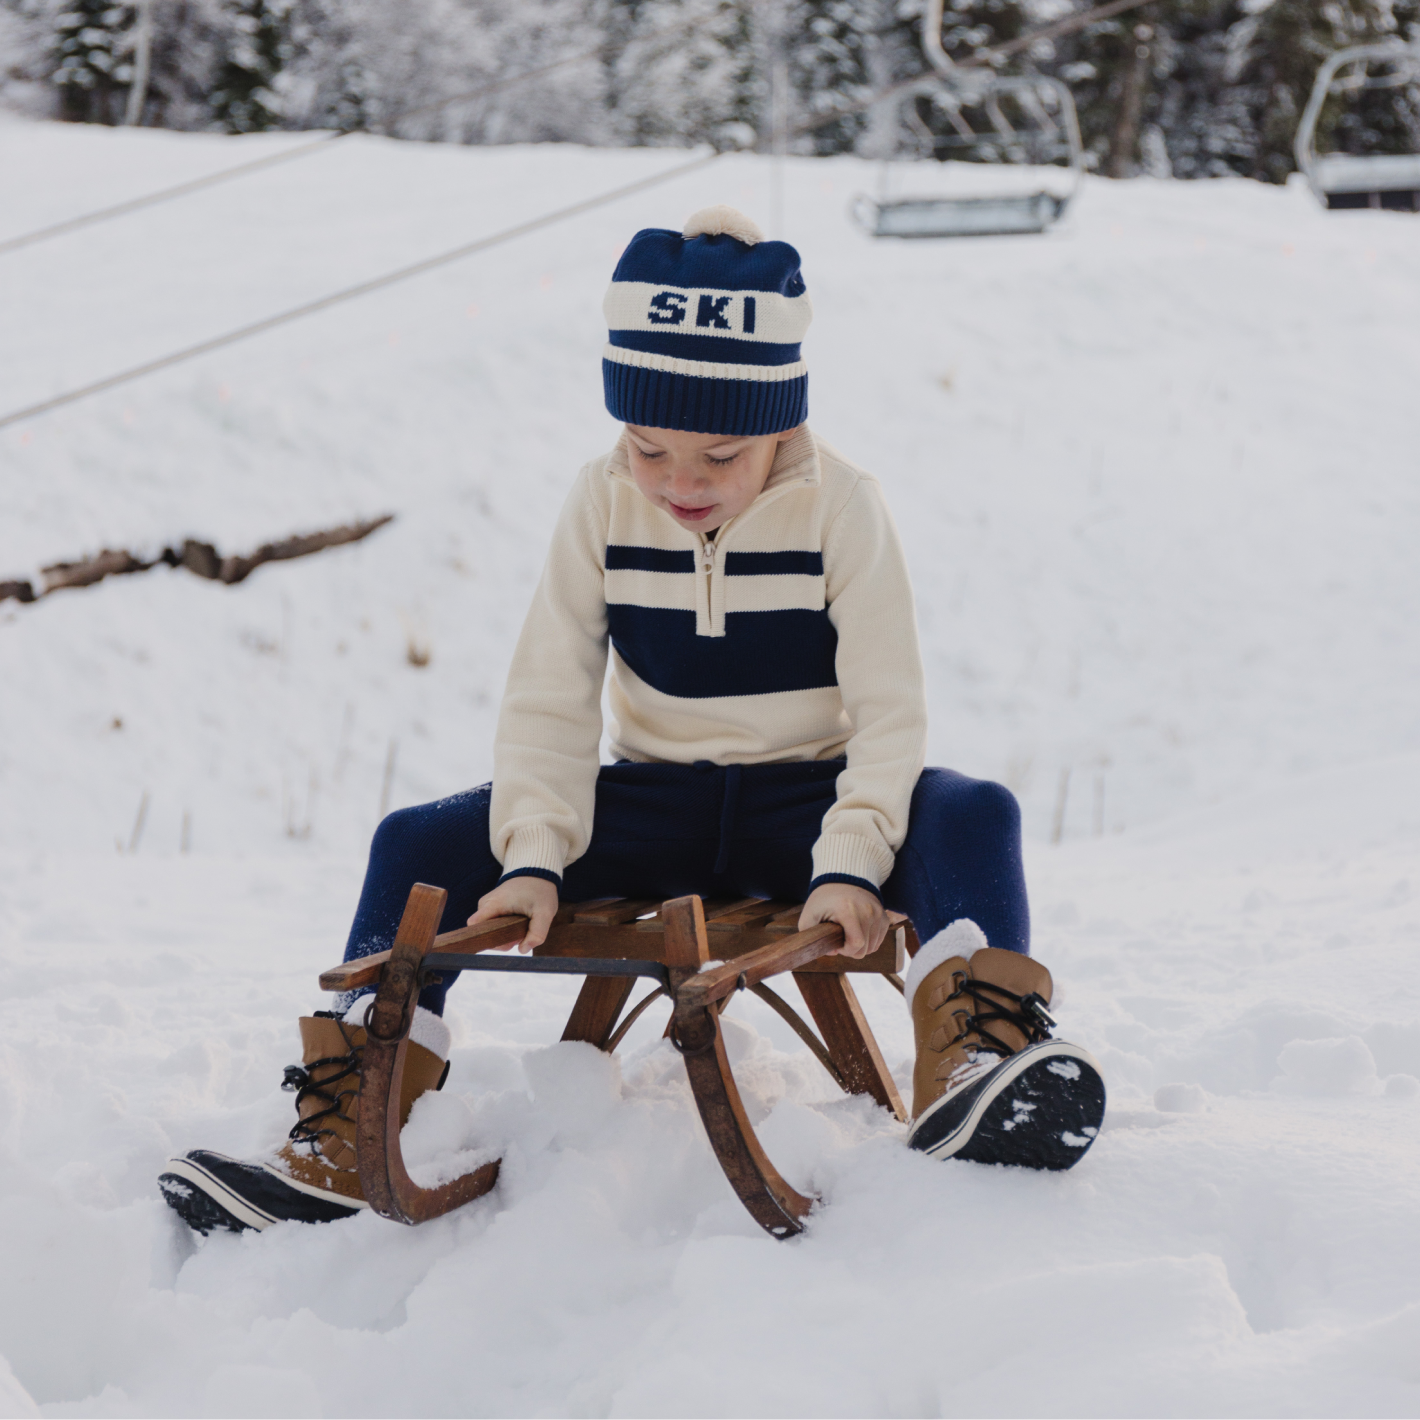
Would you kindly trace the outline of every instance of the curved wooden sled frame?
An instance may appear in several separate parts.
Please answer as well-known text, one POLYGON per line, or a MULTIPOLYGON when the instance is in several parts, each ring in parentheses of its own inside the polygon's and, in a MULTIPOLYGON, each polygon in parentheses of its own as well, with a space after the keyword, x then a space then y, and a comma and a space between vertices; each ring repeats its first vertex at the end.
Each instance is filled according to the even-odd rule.
POLYGON ((832 923, 797 932, 798 905, 750 900, 705 904, 695 895, 661 903, 615 899, 563 906, 546 943, 530 956, 481 956, 522 939, 527 919, 511 916, 438 936, 446 892, 418 883, 412 889, 392 949, 326 971, 319 982, 324 990, 343 991, 379 984, 368 1011, 357 1127, 357 1163, 363 1194, 376 1214, 409 1225, 431 1220, 490 1191, 498 1179, 499 1161, 491 1162, 440 1186, 424 1189, 410 1178, 401 1154, 399 1105, 407 1044, 420 988, 439 970, 537 971, 582 974, 586 978, 562 1038, 614 1050, 636 1018, 662 993, 673 1002, 666 1035, 685 1060, 689 1082, 715 1156, 747 1211, 771 1235, 784 1239, 799 1234, 816 1199, 792 1188, 767 1157, 747 1116, 727 1056, 718 1017, 735 990, 752 990, 785 1019, 846 1092, 866 1094, 904 1120, 903 1105, 846 975, 851 972, 879 973, 900 990, 903 958, 918 947, 910 922, 897 913, 883 948, 858 962, 838 955, 843 932, 832 923), (823 1041, 764 979, 791 970, 823 1037, 823 1041), (617 1025, 638 975, 656 980, 658 986, 617 1025))

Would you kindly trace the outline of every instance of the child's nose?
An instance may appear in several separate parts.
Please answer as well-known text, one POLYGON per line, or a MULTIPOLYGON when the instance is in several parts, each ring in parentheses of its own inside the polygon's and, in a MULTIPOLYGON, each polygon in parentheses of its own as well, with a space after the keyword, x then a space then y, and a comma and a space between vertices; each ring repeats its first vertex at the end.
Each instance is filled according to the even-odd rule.
POLYGON ((702 471, 693 466, 673 465, 670 474, 669 485, 672 490, 688 492, 697 490, 703 486, 705 481, 702 471))

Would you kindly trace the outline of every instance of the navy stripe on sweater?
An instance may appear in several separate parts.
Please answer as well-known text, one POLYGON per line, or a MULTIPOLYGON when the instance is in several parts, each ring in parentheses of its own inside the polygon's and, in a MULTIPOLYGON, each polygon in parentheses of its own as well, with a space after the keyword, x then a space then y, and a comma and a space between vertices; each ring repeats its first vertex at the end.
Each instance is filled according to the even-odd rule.
POLYGON ((624 662, 644 682, 666 695, 693 699, 780 693, 836 686, 837 633, 825 612, 799 609, 726 613, 724 637, 697 637, 694 612, 626 604, 607 605, 610 639, 624 662))
POLYGON ((795 575, 824 576, 823 553, 803 551, 777 551, 773 552, 727 552, 725 556, 725 574, 731 576, 770 575, 795 575))
POLYGON ((670 573, 694 574, 696 567, 696 557, 692 551, 671 550, 652 547, 609 544, 606 550, 605 570, 631 570, 670 573))
MULTIPOLYGON (((825 573, 821 552, 797 551, 775 551, 771 552, 727 552, 724 561, 725 576, 796 575, 821 576, 825 573)), ((606 551, 605 570, 633 570, 692 575, 696 570, 696 558, 694 552, 641 546, 608 544, 606 551)))

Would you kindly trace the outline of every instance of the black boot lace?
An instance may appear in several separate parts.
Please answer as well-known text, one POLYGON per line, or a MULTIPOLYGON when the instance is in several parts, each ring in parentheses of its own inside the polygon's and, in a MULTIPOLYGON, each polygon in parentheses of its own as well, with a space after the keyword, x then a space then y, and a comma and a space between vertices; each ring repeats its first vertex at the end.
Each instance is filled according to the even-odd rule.
POLYGON ((323 1136, 337 1137, 335 1130, 323 1122, 334 1118, 352 1126, 356 1121, 341 1108, 346 1100, 358 1097, 362 1050, 351 1043, 351 1036, 344 1021, 333 1012, 316 1012, 317 1016, 335 1019, 350 1050, 346 1054, 318 1059, 309 1063, 288 1065, 283 1073, 282 1090, 295 1092, 298 1111, 309 1097, 320 1101, 324 1107, 297 1119, 288 1136, 293 1142, 310 1146, 313 1152, 323 1136), (353 1087, 340 1089, 341 1083, 354 1076, 353 1087), (318 1071, 323 1073, 319 1079, 314 1078, 318 1071), (324 1073, 329 1066, 334 1073, 324 1073))
POLYGON ((974 980, 958 974, 959 984, 948 1000, 955 1000, 965 995, 971 997, 977 1009, 974 1013, 962 1016, 962 1029, 948 1045, 948 1049, 974 1034, 979 1038, 975 1048, 989 1051, 1005 1058, 1017 1052, 986 1028, 986 1023, 1002 1021, 1014 1026, 1025 1036, 1028 1044, 1035 1044, 1048 1039, 1056 1022, 1048 1013, 1044 999, 1035 991, 1022 996, 990 983, 974 980))

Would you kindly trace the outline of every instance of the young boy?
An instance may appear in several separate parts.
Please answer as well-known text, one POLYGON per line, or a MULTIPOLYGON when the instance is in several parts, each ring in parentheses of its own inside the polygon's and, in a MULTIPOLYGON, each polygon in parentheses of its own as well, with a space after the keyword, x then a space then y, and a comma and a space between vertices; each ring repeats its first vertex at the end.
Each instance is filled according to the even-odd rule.
MULTIPOLYGON (((807 430, 807 372, 799 348, 812 315, 796 251, 723 206, 694 215, 683 231, 642 230, 623 253, 604 304, 611 335, 602 360, 607 409, 626 426, 613 452, 585 466, 566 503, 510 669, 498 726, 493 784, 388 817, 378 828, 345 959, 388 949, 414 881, 448 889, 444 929, 509 914, 529 917, 523 952, 543 942, 559 902, 610 896, 663 899, 689 894, 805 900, 800 925, 840 923, 848 955, 864 956, 883 941, 887 907, 907 913, 924 943, 905 979, 917 1047, 910 1146, 933 1156, 1066 1169, 1088 1149, 1104 1115, 1099 1068, 1085 1050, 1048 1038, 1051 975, 1031 958, 1017 803, 1004 787, 923 765, 927 713, 911 589, 900 544, 877 483, 807 430), (598 764, 608 649, 614 764, 598 764)), ((354 1126, 366 1001, 350 999, 300 1022, 305 1062, 286 1071, 299 1119, 275 1157, 251 1164, 199 1149, 172 1161, 159 1181, 168 1201, 193 1228, 262 1228, 277 1220, 331 1221, 366 1206, 355 1169, 354 1126)), ((446 983, 423 990, 406 1062, 404 1110, 447 1075, 446 983)))

